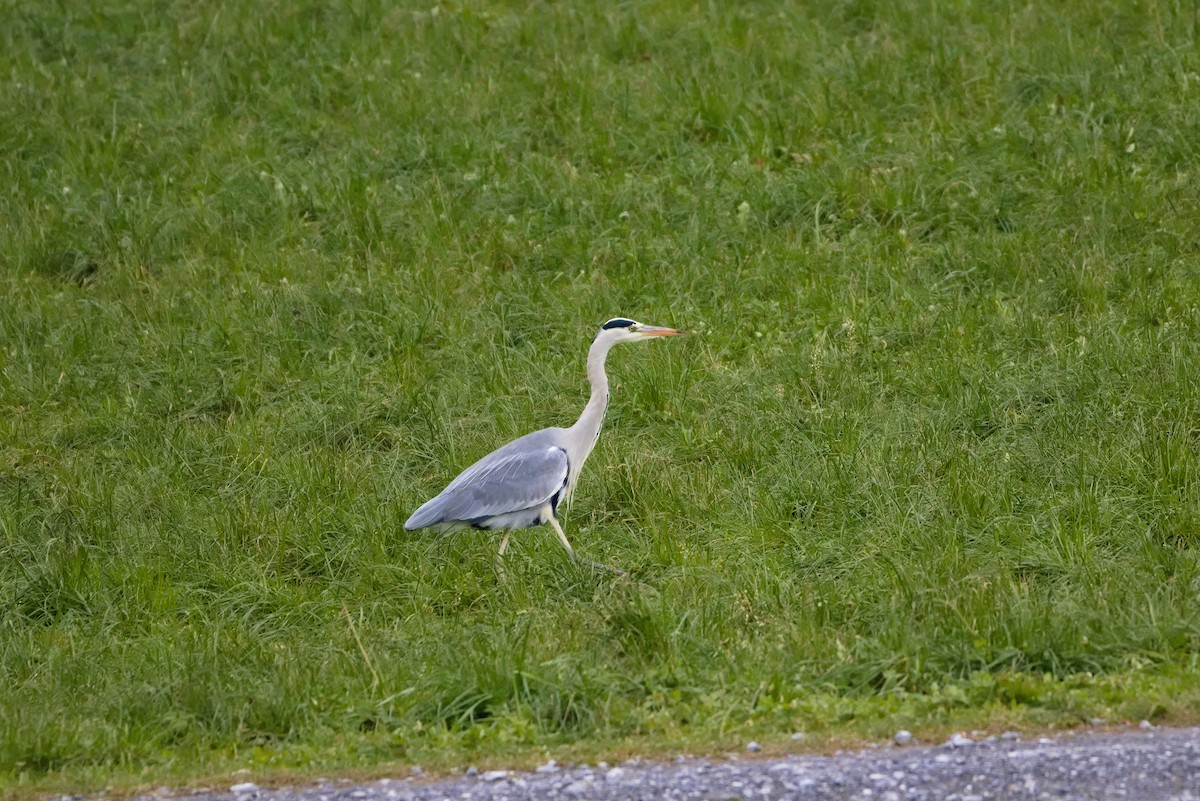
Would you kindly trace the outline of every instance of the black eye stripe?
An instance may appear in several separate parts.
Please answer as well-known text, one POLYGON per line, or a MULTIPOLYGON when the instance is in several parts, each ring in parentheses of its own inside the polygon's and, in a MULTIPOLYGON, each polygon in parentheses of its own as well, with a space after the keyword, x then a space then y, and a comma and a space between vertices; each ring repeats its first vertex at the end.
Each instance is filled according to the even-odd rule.
POLYGON ((616 328, 627 328, 636 325, 634 321, 624 318, 613 318, 603 325, 602 330, 606 330, 616 328))

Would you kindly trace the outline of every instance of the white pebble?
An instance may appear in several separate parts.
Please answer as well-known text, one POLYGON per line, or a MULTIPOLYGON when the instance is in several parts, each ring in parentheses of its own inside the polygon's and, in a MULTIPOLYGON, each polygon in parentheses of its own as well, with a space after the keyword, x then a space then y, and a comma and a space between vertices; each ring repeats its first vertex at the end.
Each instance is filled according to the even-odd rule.
POLYGON ((974 741, 961 733, 955 733, 947 740, 946 745, 955 748, 973 745, 974 741))
POLYGON ((1154 724, 1153 724, 1148 720, 1144 719, 1139 722, 1139 728, 1143 730, 1150 730, 1155 728, 1154 724))
POLYGON ((250 794, 257 793, 259 790, 258 786, 254 783, 250 782, 245 782, 232 785, 229 790, 235 794, 250 794))
POLYGON ((495 782, 506 778, 510 773, 506 770, 493 770, 483 773, 482 778, 484 782, 495 782))
POLYGON ((610 782, 620 781, 626 775, 626 769, 619 767, 612 767, 605 773, 605 779, 610 782))
POLYGON ((806 739, 806 732, 796 732, 791 735, 791 739, 794 741, 802 741, 806 739))
POLYGON ((746 745, 746 749, 748 752, 755 753, 760 752, 762 749, 761 745, 757 742, 751 741, 746 745))
POLYGON ((590 787, 590 783, 582 780, 577 780, 568 785, 564 789, 564 793, 569 796, 574 797, 580 797, 589 791, 590 787))
POLYGON ((893 738, 896 745, 901 746, 906 746, 912 744, 915 739, 910 731, 904 729, 897 731, 893 738))

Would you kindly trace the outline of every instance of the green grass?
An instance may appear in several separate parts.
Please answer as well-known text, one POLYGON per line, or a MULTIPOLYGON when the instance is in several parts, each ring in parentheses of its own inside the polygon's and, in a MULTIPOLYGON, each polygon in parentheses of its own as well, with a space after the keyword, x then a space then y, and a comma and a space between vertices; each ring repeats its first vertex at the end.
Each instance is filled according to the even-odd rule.
POLYGON ((948 0, 630 4, 457 2, 22 2, 0 0, 0 748, 0 783, 8 794, 177 781, 248 767, 264 776, 640 749, 720 748, 803 729, 833 740, 957 726, 1072 725, 1091 716, 1188 720, 1200 717, 1200 14, 1183 0, 1038 4, 948 0), (404 533, 407 514, 478 456, 526 430, 573 421, 586 397, 582 359, 597 325, 616 314, 697 331, 698 336, 615 351, 609 421, 564 524, 582 555, 630 570, 623 580, 572 566, 548 528, 519 535, 498 580, 490 535, 404 533))

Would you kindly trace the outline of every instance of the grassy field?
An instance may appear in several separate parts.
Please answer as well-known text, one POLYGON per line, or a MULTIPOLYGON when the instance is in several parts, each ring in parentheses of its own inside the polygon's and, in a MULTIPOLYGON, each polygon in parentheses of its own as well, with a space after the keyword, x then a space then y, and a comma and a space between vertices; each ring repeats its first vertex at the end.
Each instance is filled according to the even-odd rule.
POLYGON ((973 727, 1076 725, 1089 718, 1178 721, 1200 717, 1200 11, 1186 0, 1068 3, 853 0, 808 3, 186 2, 0 2, 0 794, 15 795, 251 776, 307 775, 619 753, 784 744, 800 729, 815 743, 973 727), (528 429, 573 422, 585 399, 584 351, 599 324, 615 314, 696 331, 697 336, 614 351, 610 416, 564 524, 579 553, 630 571, 621 579, 572 565, 547 527, 515 538, 504 583, 493 570, 494 536, 404 533, 406 516, 475 458, 528 429))

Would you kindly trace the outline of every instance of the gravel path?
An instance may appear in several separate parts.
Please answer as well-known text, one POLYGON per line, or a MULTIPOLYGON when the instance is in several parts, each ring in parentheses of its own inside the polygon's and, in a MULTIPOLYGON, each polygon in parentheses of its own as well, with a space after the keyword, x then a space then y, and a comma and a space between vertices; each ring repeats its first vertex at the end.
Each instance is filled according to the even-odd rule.
POLYGON ((584 801, 681 800, 842 801, 846 799, 884 801, 1084 800, 1125 799, 1132 801, 1200 801, 1200 728, 1093 733, 1027 740, 1011 734, 974 743, 959 734, 941 746, 892 747, 830 756, 797 756, 782 758, 678 759, 670 763, 628 762, 618 766, 560 767, 550 763, 533 772, 491 771, 432 781, 416 776, 361 785, 329 784, 308 788, 260 789, 251 784, 234 785, 229 792, 192 795, 190 801, 584 801))

